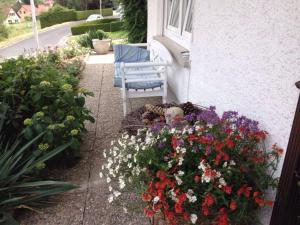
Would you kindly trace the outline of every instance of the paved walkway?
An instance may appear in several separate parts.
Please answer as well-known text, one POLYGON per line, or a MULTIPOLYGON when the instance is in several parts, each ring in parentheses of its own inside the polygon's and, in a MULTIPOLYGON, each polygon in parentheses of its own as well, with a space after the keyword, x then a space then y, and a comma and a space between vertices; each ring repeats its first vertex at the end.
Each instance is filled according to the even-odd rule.
MULTIPOLYGON (((68 193, 60 196, 52 206, 47 208, 41 209, 41 213, 29 213, 23 216, 21 224, 24 225, 147 225, 150 223, 143 217, 142 208, 138 205, 134 211, 129 210, 125 214, 123 208, 130 199, 119 204, 116 203, 112 205, 107 202, 109 193, 107 183, 99 178, 100 169, 103 162, 102 150, 109 148, 111 140, 118 137, 122 118, 122 106, 120 90, 112 87, 113 65, 109 64, 112 57, 108 55, 103 58, 92 56, 88 62, 86 68, 83 73, 80 85, 94 92, 95 96, 87 99, 86 104, 91 109, 93 114, 96 119, 96 123, 92 124, 87 124, 88 133, 83 136, 83 141, 81 150, 82 158, 73 168, 62 171, 54 171, 55 178, 60 179, 78 184, 79 188, 68 193), (105 63, 100 65, 99 61, 105 63)), ((129 106, 131 110, 145 104, 145 99, 132 100, 129 106)), ((158 103, 160 99, 154 98, 149 100, 152 103, 158 103)))

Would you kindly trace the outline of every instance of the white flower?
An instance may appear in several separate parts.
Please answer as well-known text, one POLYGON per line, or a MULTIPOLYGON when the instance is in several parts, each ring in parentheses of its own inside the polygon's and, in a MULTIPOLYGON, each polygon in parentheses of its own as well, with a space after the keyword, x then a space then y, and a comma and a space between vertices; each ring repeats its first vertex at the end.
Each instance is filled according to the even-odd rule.
POLYGON ((125 207, 123 207, 123 210, 126 215, 128 212, 127 208, 125 207))
POLYGON ((186 152, 186 148, 181 148, 180 152, 181 150, 181 153, 185 154, 186 152))
POLYGON ((114 191, 113 193, 115 197, 119 197, 121 194, 122 193, 118 191, 114 191))
POLYGON ((153 200, 153 203, 156 204, 157 204, 160 199, 157 195, 153 200))
POLYGON ((178 185, 181 185, 183 182, 179 177, 175 175, 175 179, 176 179, 178 185))
POLYGON ((184 171, 178 171, 178 175, 181 176, 183 176, 185 174, 184 171))
POLYGON ((194 131, 191 127, 189 130, 188 128, 188 132, 189 134, 193 134, 194 131))
POLYGON ((212 124, 207 124, 207 127, 211 129, 213 126, 212 124))
POLYGON ((112 186, 109 186, 109 192, 112 192, 113 189, 112 186))
POLYGON ((190 215, 190 219, 193 225, 194 224, 195 224, 198 218, 196 214, 192 214, 190 215))
POLYGON ((125 187, 126 186, 124 181, 123 181, 119 183, 119 187, 120 189, 124 189, 125 187))
POLYGON ((172 161, 169 161, 168 163, 168 167, 171 168, 172 166, 172 161))
POLYGON ((232 160, 231 159, 229 164, 232 166, 235 166, 236 165, 235 161, 232 160))
POLYGON ((109 183, 111 182, 111 178, 109 177, 108 176, 106 180, 108 184, 109 183))
POLYGON ((185 159, 181 156, 178 158, 179 162, 178 160, 178 165, 182 165, 182 164, 184 160, 185 159))
POLYGON ((225 186, 226 186, 226 183, 224 178, 220 178, 219 181, 220 185, 225 186))
POLYGON ((132 154, 128 154, 127 157, 129 159, 131 159, 132 158, 132 154))
POLYGON ((223 168, 225 168, 229 165, 227 164, 229 163, 225 162, 224 161, 223 168))
POLYGON ((128 168, 131 168, 132 167, 132 163, 128 163, 128 168))
POLYGON ((111 194, 108 199, 109 204, 110 203, 113 202, 114 198, 113 194, 112 196, 111 194))
POLYGON ((99 174, 100 179, 101 178, 103 178, 103 173, 101 171, 99 174))
POLYGON ((195 196, 193 196, 189 198, 189 202, 193 203, 197 201, 197 197, 195 196))
POLYGON ((105 150, 103 153, 103 157, 106 158, 107 156, 105 150))

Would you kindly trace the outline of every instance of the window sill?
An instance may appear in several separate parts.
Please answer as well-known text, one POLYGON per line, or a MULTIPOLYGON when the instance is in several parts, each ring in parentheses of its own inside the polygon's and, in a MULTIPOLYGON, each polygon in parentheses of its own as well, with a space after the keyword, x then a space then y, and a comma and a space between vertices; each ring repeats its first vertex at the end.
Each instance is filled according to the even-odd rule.
POLYGON ((167 37, 161 36, 157 36, 153 38, 158 41, 162 44, 167 48, 177 62, 177 63, 185 68, 190 68, 190 51, 177 43, 171 39, 167 37))

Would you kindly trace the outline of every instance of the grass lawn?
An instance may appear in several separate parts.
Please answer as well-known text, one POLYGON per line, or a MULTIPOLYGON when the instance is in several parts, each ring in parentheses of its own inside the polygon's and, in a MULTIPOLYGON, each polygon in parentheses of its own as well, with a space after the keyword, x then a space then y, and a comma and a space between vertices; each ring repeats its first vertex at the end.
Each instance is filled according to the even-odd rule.
MULTIPOLYGON (((31 21, 28 21, 24 22, 16 24, 12 24, 7 26, 9 30, 9 37, 7 38, 14 38, 18 36, 19 36, 32 32, 32 25, 31 21)), ((41 22, 37 21, 37 25, 39 30, 41 29, 40 23, 41 22)))
POLYGON ((109 34, 111 39, 121 39, 128 38, 128 33, 129 32, 125 31, 121 30, 123 31, 109 32, 107 33, 109 34))
MULTIPOLYGON (((2 47, 8 45, 13 42, 18 40, 24 36, 31 34, 33 32, 32 30, 32 26, 31 21, 27 21, 25 22, 14 24, 8 25, 6 26, 8 30, 8 38, 6 39, 0 39, 0 47, 2 47)), ((38 20, 37 23, 38 30, 41 30, 40 22, 38 20)))

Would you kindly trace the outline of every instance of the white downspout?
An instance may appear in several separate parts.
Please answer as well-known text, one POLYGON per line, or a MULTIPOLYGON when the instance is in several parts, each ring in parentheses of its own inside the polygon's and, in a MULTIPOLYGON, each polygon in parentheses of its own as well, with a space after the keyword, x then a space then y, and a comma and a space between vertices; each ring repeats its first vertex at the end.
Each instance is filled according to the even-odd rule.
POLYGON ((34 35, 36 42, 37 50, 38 50, 40 46, 39 45, 39 40, 37 27, 36 18, 36 14, 34 0, 30 0, 31 7, 32 21, 32 27, 34 35))

